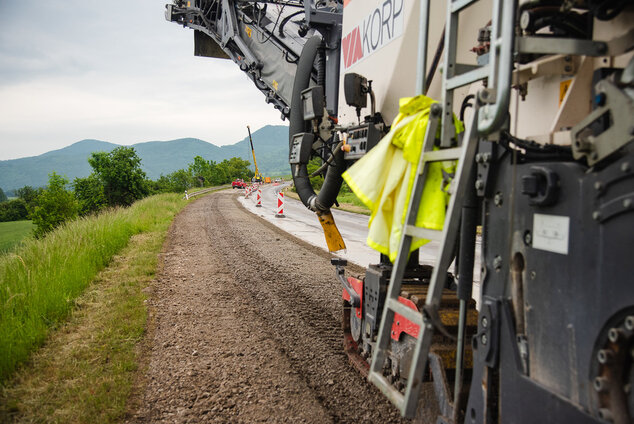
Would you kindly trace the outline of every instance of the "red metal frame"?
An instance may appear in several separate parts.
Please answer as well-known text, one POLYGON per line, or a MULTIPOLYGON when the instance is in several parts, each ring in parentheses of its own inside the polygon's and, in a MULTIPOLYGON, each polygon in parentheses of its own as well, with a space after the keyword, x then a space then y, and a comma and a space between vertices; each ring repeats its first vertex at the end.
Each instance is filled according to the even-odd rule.
MULTIPOLYGON (((362 318, 363 293, 363 281, 357 279, 353 277, 348 277, 348 282, 360 298, 360 303, 361 303, 359 307, 355 308, 355 313, 358 319, 362 318)), ((342 298, 350 303, 350 295, 344 288, 342 291, 342 298)))
MULTIPOLYGON (((396 341, 398 341, 402 332, 404 332, 417 339, 420 328, 419 326, 406 319, 401 315, 395 312, 395 314, 391 331, 391 338, 396 341)), ((402 297, 398 297, 399 302, 407 306, 416 311, 418 311, 418 309, 414 303, 410 300, 402 297)))
MULTIPOLYGON (((406 319, 406 318, 399 314, 395 313, 394 319, 391 331, 391 338, 397 342, 403 332, 417 339, 420 328, 419 326, 406 319)), ((352 277, 348 277, 348 282, 359 296, 362 304, 357 308, 354 308, 356 316, 360 319, 362 318, 363 290, 363 281, 352 277)), ((418 311, 418 309, 412 301, 406 298, 400 297, 398 301, 416 311, 418 311)), ((342 298, 350 303, 350 294, 344 289, 342 292, 342 298)))

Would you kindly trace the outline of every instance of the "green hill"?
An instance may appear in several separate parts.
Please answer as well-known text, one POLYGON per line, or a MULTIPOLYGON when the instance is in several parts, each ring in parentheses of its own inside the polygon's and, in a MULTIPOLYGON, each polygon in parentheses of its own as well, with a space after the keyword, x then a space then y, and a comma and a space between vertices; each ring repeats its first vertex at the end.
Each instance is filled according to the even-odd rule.
MULTIPOLYGON (((61 149, 48 152, 38 156, 10 160, 0 161, 0 187, 6 192, 28 185, 37 187, 46 185, 50 173, 54 171, 72 180, 77 177, 86 177, 92 172, 87 160, 92 152, 103 151, 109 152, 120 145, 92 139, 80 141, 61 149)), ((234 157, 239 157, 253 162, 248 137, 232 145, 218 146, 200 139, 186 138, 168 141, 152 141, 139 143, 132 145, 141 159, 142 168, 150 179, 156 179, 162 174, 167 174, 187 166, 196 155, 217 162, 234 157)), ((288 156, 288 126, 274 126, 268 125, 252 133, 253 141, 259 168, 264 175, 276 175, 289 173, 288 156)))

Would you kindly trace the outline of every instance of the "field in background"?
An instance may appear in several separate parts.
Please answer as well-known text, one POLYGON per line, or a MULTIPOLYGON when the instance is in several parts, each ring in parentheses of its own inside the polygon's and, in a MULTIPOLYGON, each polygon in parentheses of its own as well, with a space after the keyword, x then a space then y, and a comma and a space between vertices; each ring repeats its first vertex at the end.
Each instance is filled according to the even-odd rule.
POLYGON ((2 222, 0 224, 0 254, 8 251, 26 237, 31 234, 33 227, 32 221, 24 221, 2 222))

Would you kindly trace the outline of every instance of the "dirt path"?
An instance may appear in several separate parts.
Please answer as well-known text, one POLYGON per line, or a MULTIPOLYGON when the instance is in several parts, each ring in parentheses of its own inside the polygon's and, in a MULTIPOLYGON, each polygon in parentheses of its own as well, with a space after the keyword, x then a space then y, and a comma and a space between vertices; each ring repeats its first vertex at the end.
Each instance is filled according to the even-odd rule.
POLYGON ((241 208, 231 192, 221 192, 204 197, 190 205, 175 219, 164 251, 163 266, 150 297, 151 320, 144 376, 136 397, 136 410, 129 417, 129 422, 312 422, 399 422, 399 415, 380 393, 353 370, 342 350, 341 319, 341 292, 327 254, 284 233, 241 208))

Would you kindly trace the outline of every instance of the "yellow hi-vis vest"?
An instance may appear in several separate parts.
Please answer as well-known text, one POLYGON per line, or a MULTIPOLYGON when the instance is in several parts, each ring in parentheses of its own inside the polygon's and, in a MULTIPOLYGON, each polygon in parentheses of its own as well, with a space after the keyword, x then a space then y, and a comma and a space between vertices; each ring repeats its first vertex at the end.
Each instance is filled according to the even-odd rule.
MULTIPOLYGON (((420 158, 431 105, 436 101, 421 94, 420 96, 399 99, 399 115, 395 118, 390 131, 379 143, 345 172, 343 178, 355 194, 371 211, 367 242, 370 247, 389 257, 390 261, 395 262, 420 158)), ((435 162, 430 164, 416 221, 417 226, 440 231, 443 227, 448 197, 444 186, 443 171, 452 174, 455 168, 455 162, 435 162)), ((413 238, 410 253, 430 240, 413 238)), ((454 118, 456 131, 461 132, 463 128, 462 124, 454 118)))

